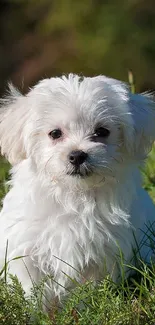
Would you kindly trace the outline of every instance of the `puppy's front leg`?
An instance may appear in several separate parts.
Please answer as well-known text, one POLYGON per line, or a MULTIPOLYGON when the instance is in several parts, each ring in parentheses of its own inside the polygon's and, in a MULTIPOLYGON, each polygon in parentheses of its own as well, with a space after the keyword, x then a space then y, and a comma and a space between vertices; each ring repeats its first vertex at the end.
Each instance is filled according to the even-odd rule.
POLYGON ((17 276, 19 281, 20 282, 21 282, 23 288, 26 294, 26 295, 30 295, 32 289, 35 283, 36 285, 39 281, 39 273, 37 268, 33 266, 31 259, 28 257, 24 257, 26 258, 20 258, 17 260, 13 260, 9 262, 8 270, 8 274, 12 274, 17 276))

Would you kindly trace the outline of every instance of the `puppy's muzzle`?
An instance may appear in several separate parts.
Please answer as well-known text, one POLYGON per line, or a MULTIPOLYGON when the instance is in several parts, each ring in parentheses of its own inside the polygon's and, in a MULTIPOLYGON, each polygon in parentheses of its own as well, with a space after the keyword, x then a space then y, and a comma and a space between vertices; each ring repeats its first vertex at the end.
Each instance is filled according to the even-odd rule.
POLYGON ((68 167, 67 174, 71 176, 77 176, 84 177, 89 176, 92 172, 92 171, 88 165, 89 165, 88 160, 88 154, 84 152, 81 150, 76 150, 71 152, 68 157, 69 163, 70 163, 68 167))
POLYGON ((86 161, 88 154, 80 150, 75 150, 77 151, 72 151, 69 156, 69 160, 71 164, 77 168, 86 161))

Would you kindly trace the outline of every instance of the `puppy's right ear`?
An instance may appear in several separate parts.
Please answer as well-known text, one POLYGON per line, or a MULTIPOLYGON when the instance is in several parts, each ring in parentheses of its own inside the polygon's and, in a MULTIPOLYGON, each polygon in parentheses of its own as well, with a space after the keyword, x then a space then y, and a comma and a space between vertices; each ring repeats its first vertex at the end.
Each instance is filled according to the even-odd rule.
POLYGON ((11 164, 14 165, 26 158, 26 155, 24 143, 24 127, 27 119, 28 111, 27 107, 25 107, 25 97, 18 92, 12 85, 9 85, 9 95, 5 98, 1 100, 0 115, 0 140, 1 154, 6 156, 6 157, 11 164))

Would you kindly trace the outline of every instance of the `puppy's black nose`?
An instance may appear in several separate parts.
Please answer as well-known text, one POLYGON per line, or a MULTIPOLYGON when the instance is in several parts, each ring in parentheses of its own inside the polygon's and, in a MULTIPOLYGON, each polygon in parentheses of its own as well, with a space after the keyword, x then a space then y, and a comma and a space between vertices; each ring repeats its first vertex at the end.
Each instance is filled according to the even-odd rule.
POLYGON ((86 159, 88 155, 86 154, 88 153, 86 153, 81 150, 76 150, 78 151, 72 151, 69 156, 69 159, 70 163, 71 163, 76 166, 78 166, 82 164, 86 159))

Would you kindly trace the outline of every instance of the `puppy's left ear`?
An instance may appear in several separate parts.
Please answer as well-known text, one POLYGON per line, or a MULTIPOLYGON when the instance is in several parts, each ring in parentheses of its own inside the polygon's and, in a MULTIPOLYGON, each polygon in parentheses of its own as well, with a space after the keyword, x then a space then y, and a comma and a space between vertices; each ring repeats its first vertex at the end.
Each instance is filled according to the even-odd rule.
POLYGON ((21 95, 12 85, 9 85, 9 95, 5 98, 1 100, 0 115, 0 140, 1 154, 6 156, 6 157, 11 164, 14 165, 26 158, 26 154, 24 142, 24 129, 27 119, 28 113, 28 109, 25 105, 25 96, 21 95))
POLYGON ((150 150, 155 139, 155 101, 153 100, 153 96, 149 95, 131 94, 129 98, 129 104, 131 115, 133 122, 133 144, 134 154, 137 155, 141 157, 145 157, 150 150))

